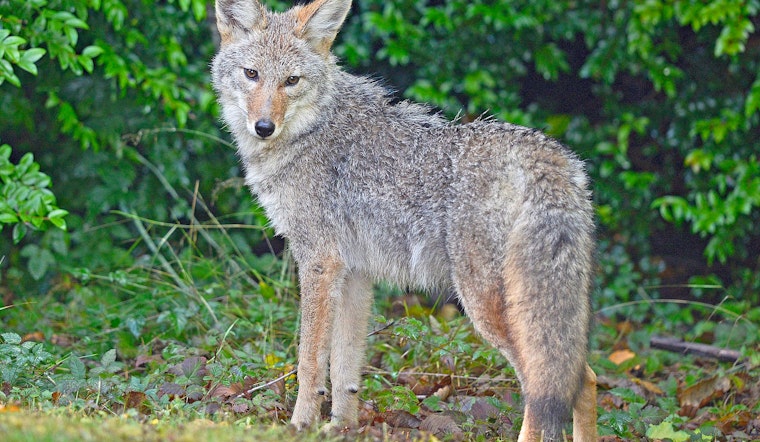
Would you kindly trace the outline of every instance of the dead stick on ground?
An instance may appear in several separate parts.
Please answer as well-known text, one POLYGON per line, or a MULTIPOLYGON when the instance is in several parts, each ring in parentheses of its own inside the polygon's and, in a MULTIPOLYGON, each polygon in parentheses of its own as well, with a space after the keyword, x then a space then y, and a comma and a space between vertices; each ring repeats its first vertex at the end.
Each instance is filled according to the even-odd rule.
POLYGON ((741 358, 741 354, 735 350, 721 348, 714 346, 705 344, 686 342, 679 339, 654 336, 650 337, 650 347, 674 352, 691 353, 696 355, 710 357, 722 361, 735 363, 741 358))
MULTIPOLYGON (((262 384, 258 385, 235 396, 235 398, 239 398, 252 393, 258 390, 266 388, 279 382, 284 379, 297 373, 297 369, 294 369, 272 380, 262 384)), ((380 328, 371 332, 367 336, 369 337, 379 333, 389 328, 395 324, 394 320, 389 321, 380 328)))

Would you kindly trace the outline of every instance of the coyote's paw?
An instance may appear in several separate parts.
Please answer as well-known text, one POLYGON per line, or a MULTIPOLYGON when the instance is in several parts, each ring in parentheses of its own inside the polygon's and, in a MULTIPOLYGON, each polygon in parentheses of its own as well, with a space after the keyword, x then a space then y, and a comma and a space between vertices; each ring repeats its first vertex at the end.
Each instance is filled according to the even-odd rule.
POLYGON ((351 425, 347 422, 343 420, 337 419, 333 419, 321 427, 320 431, 324 433, 340 433, 345 432, 351 429, 356 427, 356 425, 351 425))
POLYGON ((289 425, 294 428, 295 428, 296 431, 301 432, 309 429, 312 427, 312 423, 307 421, 301 421, 291 420, 290 424, 289 425))
POLYGON ((308 397, 300 392, 299 393, 292 415, 290 423, 299 431, 307 430, 314 427, 319 420, 319 411, 322 398, 320 395, 316 398, 308 397))

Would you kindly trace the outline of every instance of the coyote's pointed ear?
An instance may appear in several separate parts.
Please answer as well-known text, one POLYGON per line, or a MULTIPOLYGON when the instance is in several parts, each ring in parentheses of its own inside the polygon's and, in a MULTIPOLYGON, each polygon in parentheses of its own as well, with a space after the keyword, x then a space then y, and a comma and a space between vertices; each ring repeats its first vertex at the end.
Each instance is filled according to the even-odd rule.
POLYGON ((351 7, 351 0, 314 0, 313 2, 298 8, 294 9, 297 23, 296 31, 296 35, 300 38, 307 40, 317 52, 326 56, 328 55, 333 42, 351 7))
POLYGON ((256 29, 264 29, 267 25, 266 10, 263 5, 256 0, 216 0, 216 9, 217 27, 221 37, 221 42, 223 46, 241 37, 251 30, 256 29))

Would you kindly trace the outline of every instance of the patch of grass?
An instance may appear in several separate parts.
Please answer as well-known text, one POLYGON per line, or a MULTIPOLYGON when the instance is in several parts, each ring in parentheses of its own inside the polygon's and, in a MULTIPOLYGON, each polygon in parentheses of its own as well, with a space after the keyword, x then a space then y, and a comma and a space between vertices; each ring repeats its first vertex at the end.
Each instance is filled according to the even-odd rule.
POLYGON ((115 416, 100 413, 92 415, 68 412, 66 409, 50 412, 10 411, 0 409, 0 433, 5 441, 22 442, 63 442, 100 441, 107 440, 111 442, 131 441, 152 442, 166 441, 185 442, 207 441, 212 442, 229 442, 247 440, 254 440, 264 442, 279 442, 286 440, 309 442, 337 440, 337 438, 316 433, 297 434, 293 429, 280 425, 258 426, 247 425, 243 423, 217 422, 205 419, 183 420, 179 419, 165 420, 158 419, 146 420, 135 414, 115 416))

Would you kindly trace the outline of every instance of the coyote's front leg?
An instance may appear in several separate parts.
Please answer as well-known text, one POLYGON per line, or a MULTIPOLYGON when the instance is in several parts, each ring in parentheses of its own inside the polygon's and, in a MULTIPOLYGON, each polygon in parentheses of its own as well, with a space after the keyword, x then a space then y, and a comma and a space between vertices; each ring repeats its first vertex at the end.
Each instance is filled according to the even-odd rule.
POLYGON ((369 317, 373 300, 371 281, 362 275, 350 274, 347 278, 340 296, 336 301, 333 323, 330 365, 330 379, 332 387, 332 405, 330 426, 335 428, 354 427, 358 424, 358 393, 361 380, 361 370, 364 365, 369 317))
POLYGON ((299 430, 310 426, 319 418, 320 406, 327 392, 325 385, 330 348, 330 343, 334 313, 334 301, 340 291, 345 277, 343 264, 335 258, 312 260, 299 268, 299 276, 301 295, 301 324, 299 350, 298 372, 297 376, 299 385, 298 394, 291 421, 299 430))

